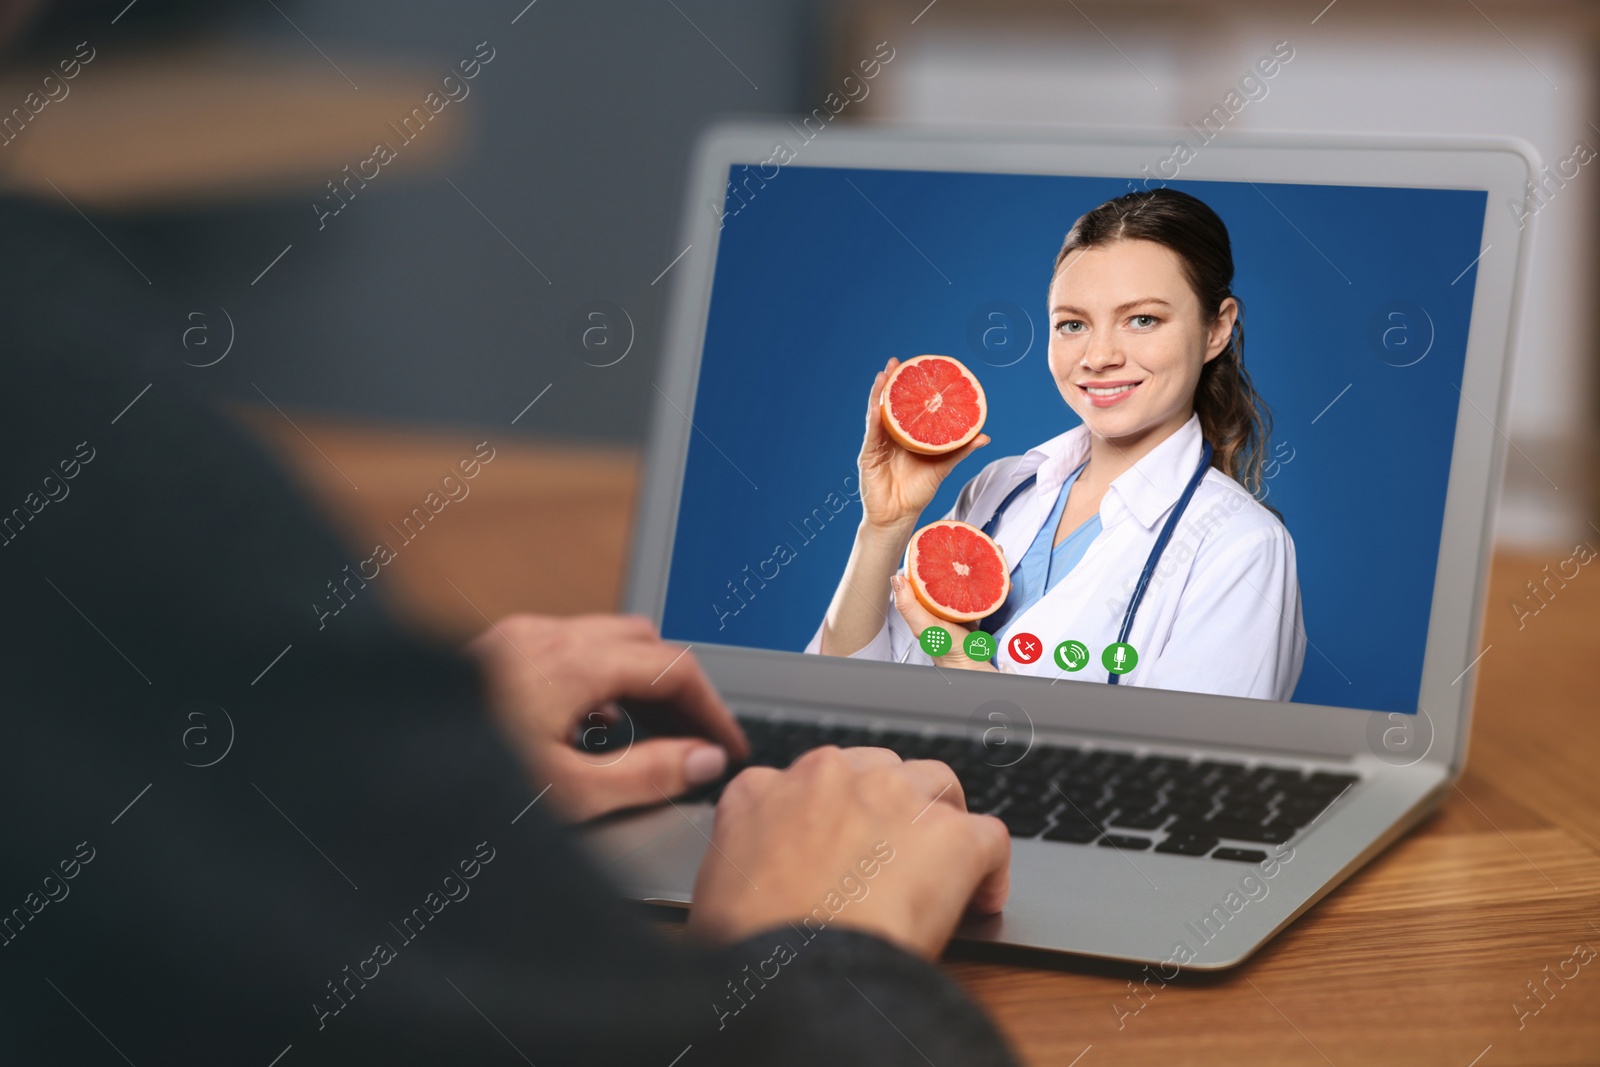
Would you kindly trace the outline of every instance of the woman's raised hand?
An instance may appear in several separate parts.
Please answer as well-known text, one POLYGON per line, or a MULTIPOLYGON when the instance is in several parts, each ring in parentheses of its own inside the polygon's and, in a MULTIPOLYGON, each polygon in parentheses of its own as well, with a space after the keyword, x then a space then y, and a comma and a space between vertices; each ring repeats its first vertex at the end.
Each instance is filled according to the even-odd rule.
POLYGON ((990 441, 982 433, 963 448, 941 456, 926 456, 905 450, 892 439, 883 425, 880 407, 886 380, 901 363, 891 358, 874 379, 867 405, 865 431, 859 462, 863 521, 858 528, 850 557, 824 620, 819 641, 820 652, 831 655, 854 655, 873 641, 887 623, 885 604, 894 593, 890 582, 915 530, 917 519, 932 500, 945 477, 964 457, 990 441))
POLYGON ((941 456, 926 456, 911 452, 897 444, 885 430, 880 412, 882 394, 887 378, 899 365, 900 360, 891 358, 875 378, 870 392, 863 444, 859 459, 859 469, 865 522, 872 527, 909 536, 918 517, 934 496, 943 480, 958 463, 976 449, 989 443, 988 435, 980 434, 963 448, 941 456))

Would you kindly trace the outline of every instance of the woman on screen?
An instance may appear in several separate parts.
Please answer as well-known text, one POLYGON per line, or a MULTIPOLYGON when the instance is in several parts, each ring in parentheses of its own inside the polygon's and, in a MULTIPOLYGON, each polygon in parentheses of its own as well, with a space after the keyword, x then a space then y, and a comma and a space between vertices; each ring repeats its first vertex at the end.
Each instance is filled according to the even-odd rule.
POLYGON ((1227 226, 1206 204, 1182 192, 1163 188, 1120 196, 1079 217, 1065 238, 1049 288, 1049 370, 1057 388, 1081 424, 1019 455, 994 460, 965 485, 948 517, 988 528, 1011 566, 1012 591, 1000 609, 973 627, 994 635, 992 660, 970 659, 962 649, 969 629, 935 618, 919 603, 899 567, 923 511, 956 464, 990 440, 985 434, 951 455, 927 457, 901 449, 884 431, 877 411, 884 380, 899 363, 892 358, 871 384, 859 469, 864 513, 845 572, 808 652, 1288 701, 1300 676, 1305 645, 1293 539, 1275 514, 1257 502, 1271 417, 1245 371, 1239 301, 1230 293, 1234 270, 1227 226), (936 624, 953 634, 951 649, 934 660, 918 645, 921 632, 936 624))

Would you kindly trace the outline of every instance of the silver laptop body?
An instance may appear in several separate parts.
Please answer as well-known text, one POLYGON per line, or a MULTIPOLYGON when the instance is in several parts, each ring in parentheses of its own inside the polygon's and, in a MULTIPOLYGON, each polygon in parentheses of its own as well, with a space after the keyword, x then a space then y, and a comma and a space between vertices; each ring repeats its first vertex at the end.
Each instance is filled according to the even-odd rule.
MULTIPOLYGON (((1239 133, 1207 147, 1182 168, 1181 180, 1486 190, 1488 195, 1472 310, 1416 715, 1223 697, 1123 686, 1051 686, 1038 677, 913 669, 907 666, 694 642, 694 651, 739 714, 972 736, 976 711, 999 702, 1020 712, 1006 726, 1027 746, 1068 745, 1356 774, 1361 780, 1263 863, 1242 863, 1014 838, 1011 897, 1002 915, 964 924, 957 939, 1152 965, 1210 970, 1234 966, 1429 813, 1451 787, 1464 764, 1502 451, 1508 356, 1523 277, 1526 236, 1512 210, 1539 169, 1529 146, 1509 140, 1423 140, 1239 133)), ((678 264, 638 517, 627 609, 662 620, 689 443, 720 232, 718 213, 732 166, 771 160, 775 143, 796 138, 792 125, 723 125, 704 135, 692 166, 680 245, 693 250, 678 264)), ((1146 165, 1169 154, 1175 137, 1162 131, 939 129, 829 127, 786 166, 1139 178, 1146 165)), ((588 829, 589 842, 626 893, 637 900, 686 906, 715 811, 708 803, 680 803, 609 819, 588 829)))

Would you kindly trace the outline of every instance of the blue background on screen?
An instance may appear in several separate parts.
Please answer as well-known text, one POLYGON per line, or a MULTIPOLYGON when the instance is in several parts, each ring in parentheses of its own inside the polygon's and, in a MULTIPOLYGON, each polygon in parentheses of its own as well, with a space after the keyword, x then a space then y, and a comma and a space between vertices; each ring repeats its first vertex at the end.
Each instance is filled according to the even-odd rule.
MULTIPOLYGON (((846 479, 852 489, 870 381, 887 358, 940 352, 961 358, 979 376, 989 396, 991 444, 957 468, 923 516, 926 522, 947 512, 961 486, 989 460, 1019 453, 1078 424, 1047 372, 1046 291, 1056 252, 1076 216, 1130 189, 1126 180, 790 167, 759 188, 722 230, 686 472, 663 619, 663 633, 674 640, 799 652, 818 627, 849 553, 861 509, 856 501, 835 515, 846 479), (732 594, 782 542, 795 554, 753 597, 732 594), (1032 325, 1015 314, 985 319, 998 302, 1021 306, 1032 325)), ((1295 701, 1404 712, 1416 710, 1476 271, 1463 269, 1479 255, 1485 192, 1180 181, 1169 183, 1209 203, 1229 227, 1246 330, 1245 363, 1275 420, 1272 441, 1281 460, 1265 502, 1280 510, 1296 544, 1308 647, 1295 701)))

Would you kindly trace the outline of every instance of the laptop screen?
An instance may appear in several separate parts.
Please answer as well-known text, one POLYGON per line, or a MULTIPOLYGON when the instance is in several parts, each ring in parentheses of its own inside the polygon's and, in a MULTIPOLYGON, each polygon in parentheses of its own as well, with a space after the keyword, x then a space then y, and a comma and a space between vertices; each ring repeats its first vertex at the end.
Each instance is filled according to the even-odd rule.
POLYGON ((908 670, 969 670, 1406 713, 1417 709, 1487 193, 1478 190, 1184 181, 790 166, 732 168, 696 392, 662 622, 665 637, 690 643, 886 661, 908 670))

